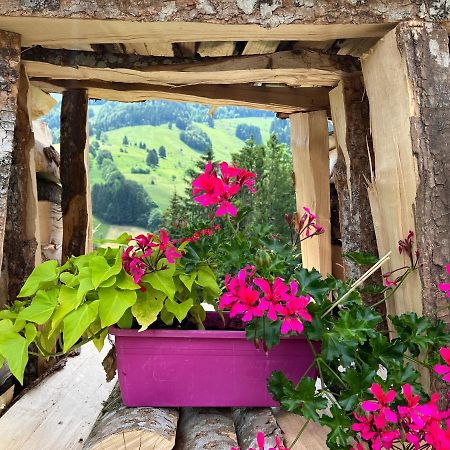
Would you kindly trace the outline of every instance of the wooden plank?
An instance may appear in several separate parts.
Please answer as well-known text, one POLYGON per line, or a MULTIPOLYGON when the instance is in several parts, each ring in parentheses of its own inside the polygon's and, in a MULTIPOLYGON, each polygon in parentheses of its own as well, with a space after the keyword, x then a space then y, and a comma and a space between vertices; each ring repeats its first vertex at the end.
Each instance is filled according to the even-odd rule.
POLYGON ((245 46, 244 51, 243 49, 242 55, 250 55, 261 54, 274 53, 277 49, 277 48, 281 41, 248 41, 245 46))
MULTIPOLYGON (((410 124, 414 101, 408 94, 411 88, 407 73, 406 64, 398 49, 396 32, 393 31, 377 44, 362 60, 365 84, 370 104, 370 115, 375 157, 375 172, 369 187, 369 194, 379 253, 384 256, 388 251, 392 252, 390 261, 386 263, 383 269, 386 272, 402 267, 408 262, 403 255, 398 254, 398 241, 407 235, 409 230, 415 231, 415 226, 413 210, 419 181, 417 163, 413 154, 410 124)), ((386 305, 389 314, 399 314, 412 311, 422 314, 421 284, 419 274, 416 271, 386 305)))
POLYGON ((326 40, 314 41, 304 40, 298 41, 294 43, 293 48, 294 50, 305 49, 314 49, 324 51, 328 51, 334 43, 336 39, 332 39, 330 40, 326 40))
POLYGON ((195 42, 179 42, 177 43, 173 43, 174 51, 175 55, 181 57, 193 57, 196 55, 197 43, 195 42))
POLYGON ((329 147, 327 117, 326 111, 317 111, 308 113, 299 113, 290 115, 291 125, 291 145, 293 160, 293 167, 295 178, 295 185, 297 212, 300 216, 304 214, 303 207, 308 207, 316 214, 318 223, 326 229, 325 233, 302 242, 301 246, 303 266, 309 269, 316 268, 324 277, 332 272, 330 208, 329 165, 329 147))
MULTIPOLYGON (((374 159, 370 129, 369 106, 362 80, 358 77, 348 77, 340 81, 337 87, 330 92, 330 102, 336 140, 338 156, 334 171, 334 179, 339 201, 339 212, 342 248, 343 253, 363 251, 377 255, 378 251, 367 189, 367 182, 371 177, 371 167, 374 163, 374 159)), ((345 258, 343 262, 346 278, 356 280, 364 274, 365 268, 345 258)), ((382 278, 379 272, 368 279, 367 284, 382 284, 382 278)), ((366 294, 363 299, 370 304, 380 300, 380 296, 366 294)), ((385 314, 384 306, 379 312, 385 314)))
POLYGON ((87 171, 85 155, 88 151, 87 144, 87 134, 86 130, 88 99, 87 90, 70 90, 63 93, 61 112, 60 152, 61 158, 60 171, 62 190, 63 233, 62 256, 63 263, 71 256, 77 256, 85 253, 88 222, 88 213, 87 196, 88 192, 87 171))
POLYGON ((160 58, 142 57, 138 58, 134 55, 118 55, 110 56, 88 52, 43 51, 27 52, 26 66, 30 77, 43 77, 55 79, 98 80, 113 82, 144 83, 167 85, 218 84, 255 83, 253 82, 285 84, 292 86, 335 86, 341 77, 360 70, 353 57, 339 57, 312 50, 304 50, 300 53, 282 52, 266 55, 240 56, 209 59, 205 62, 201 61, 194 61, 190 64, 178 64, 178 59, 171 61, 167 58, 163 58, 164 64, 154 64, 162 62, 160 58))
POLYGON ((109 349, 107 345, 100 354, 93 345, 89 344, 83 348, 80 356, 68 359, 64 369, 54 373, 28 392, 10 408, 0 420, 1 447, 10 450, 50 450, 54 449, 75 450, 81 450, 86 439, 102 407, 102 402, 107 399, 115 383, 106 383, 105 376, 101 363, 109 349))
POLYGON ((140 101, 150 99, 165 99, 179 101, 194 102, 217 105, 233 105, 259 109, 290 113, 302 111, 329 109, 328 88, 272 88, 264 86, 256 87, 248 84, 226 85, 199 85, 169 88, 171 87, 141 84, 107 83, 94 81, 80 82, 68 80, 49 81, 45 79, 34 79, 33 83, 50 92, 61 92, 66 89, 77 88, 87 89, 91 98, 98 98, 119 101, 140 101))
MULTIPOLYGON (((16 121, 18 87, 20 60, 20 36, 0 30, 0 141, 0 271, 2 267, 3 253, 3 245, 5 233, 8 190, 11 168, 13 147, 14 133, 14 129, 16 121)), ((0 302, 1 307, 4 303, 4 298, 0 302)))
POLYGON ((197 49, 198 54, 203 57, 221 57, 233 55, 235 47, 235 42, 219 41, 213 42, 200 42, 197 49))
POLYGON ((128 408, 123 405, 118 383, 116 384, 98 417, 84 445, 83 450, 122 450, 131 449, 150 450, 154 449, 163 450, 170 450, 174 447, 179 413, 176 408, 156 408, 148 407, 128 408))
MULTIPOLYGON (((320 426, 320 425, 314 422, 310 422, 295 445, 290 447, 290 450, 324 450, 328 449, 326 442, 326 437, 329 431, 328 428, 320 426)), ((278 424, 283 432, 286 445, 290 445, 295 439, 297 435, 304 425, 306 421, 303 417, 283 410, 275 410, 275 414, 278 424)))
POLYGON ((238 447, 236 434, 230 408, 183 408, 180 415, 180 419, 177 430, 177 441, 174 450, 199 450, 210 449, 227 450, 233 447, 238 447))
POLYGON ((356 57, 361 57, 363 54, 368 52, 370 48, 371 48, 378 42, 379 38, 356 38, 354 39, 346 39, 340 46, 340 50, 336 53, 339 55, 350 55, 356 57))
POLYGON ((33 121, 49 113, 53 107, 57 104, 57 100, 52 97, 48 94, 44 92, 40 89, 34 86, 30 86, 31 110, 31 116, 33 121))
MULTIPOLYGON (((75 18, 24 17, 23 6, 20 11, 21 17, 8 16, 8 12, 2 10, 2 4, 0 4, 0 28, 21 34, 24 46, 43 45, 58 45, 61 49, 66 46, 73 47, 89 44, 113 43, 172 42, 222 41, 275 40, 302 40, 315 41, 362 37, 380 37, 396 25, 398 18, 386 23, 370 23, 352 24, 348 23, 332 24, 282 24, 274 28, 264 27, 254 24, 231 24, 205 23, 190 21, 164 22, 152 21, 110 20, 90 20, 75 18)), ((102 8, 96 8, 99 13, 102 8)))
POLYGON ((14 146, 12 154, 12 165, 9 186, 4 251, 7 258, 8 286, 8 296, 10 301, 14 300, 18 294, 23 284, 34 268, 36 264, 40 263, 40 242, 38 212, 38 205, 34 158, 34 136, 32 131, 30 98, 29 93, 29 82, 24 67, 20 68, 19 91, 17 99, 17 110, 16 125, 14 131, 14 146))
POLYGON ((147 43, 139 43, 125 44, 126 53, 132 54, 152 56, 171 57, 175 56, 172 47, 172 43, 168 42, 163 42, 159 43, 153 42, 147 43))

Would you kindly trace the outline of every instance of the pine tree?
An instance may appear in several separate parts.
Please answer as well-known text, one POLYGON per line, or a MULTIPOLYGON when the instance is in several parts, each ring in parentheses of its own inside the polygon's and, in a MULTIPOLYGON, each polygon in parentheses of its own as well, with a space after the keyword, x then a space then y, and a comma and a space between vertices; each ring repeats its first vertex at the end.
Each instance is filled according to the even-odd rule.
POLYGON ((166 150, 167 149, 163 146, 160 146, 158 152, 160 157, 164 159, 167 157, 166 150))
POLYGON ((122 142, 123 145, 129 145, 129 141, 127 136, 125 135, 122 142))
POLYGON ((159 162, 159 159, 157 154, 156 149, 152 149, 148 151, 146 159, 146 164, 149 166, 158 166, 159 162))

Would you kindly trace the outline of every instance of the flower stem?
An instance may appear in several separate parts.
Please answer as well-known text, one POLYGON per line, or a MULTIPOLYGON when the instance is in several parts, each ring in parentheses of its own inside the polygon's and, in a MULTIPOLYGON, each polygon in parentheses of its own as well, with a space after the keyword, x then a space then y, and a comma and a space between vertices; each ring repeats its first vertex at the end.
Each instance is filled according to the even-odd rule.
POLYGON ((294 440, 288 447, 288 448, 292 449, 293 447, 299 439, 304 431, 308 425, 310 421, 310 419, 308 419, 304 424, 297 435, 294 440))

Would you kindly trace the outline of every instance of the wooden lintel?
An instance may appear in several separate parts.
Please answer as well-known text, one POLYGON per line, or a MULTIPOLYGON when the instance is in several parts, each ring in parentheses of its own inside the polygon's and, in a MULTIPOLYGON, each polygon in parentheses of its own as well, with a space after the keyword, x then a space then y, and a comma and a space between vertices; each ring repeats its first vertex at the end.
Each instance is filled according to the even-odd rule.
POLYGON ((273 88, 263 86, 259 87, 247 84, 229 85, 196 85, 170 88, 166 86, 139 84, 109 83, 96 81, 52 80, 38 78, 33 80, 34 84, 49 92, 56 92, 76 88, 87 89, 91 98, 104 99, 118 101, 139 101, 151 99, 162 99, 218 105, 231 105, 289 113, 325 109, 329 109, 328 88, 291 88, 287 87, 273 88))

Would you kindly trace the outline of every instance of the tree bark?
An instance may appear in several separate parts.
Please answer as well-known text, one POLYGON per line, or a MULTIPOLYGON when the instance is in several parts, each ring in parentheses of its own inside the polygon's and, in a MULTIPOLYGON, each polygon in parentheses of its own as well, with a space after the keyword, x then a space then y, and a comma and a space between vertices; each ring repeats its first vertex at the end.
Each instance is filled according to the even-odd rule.
MULTIPOLYGON (((367 182, 371 179, 373 167, 375 162, 370 131, 369 105, 362 80, 359 76, 345 78, 341 80, 338 86, 330 92, 330 101, 337 146, 338 156, 334 172, 334 179, 339 201, 339 219, 341 231, 342 252, 368 252, 378 256, 378 250, 367 188, 367 182)), ((347 258, 343 260, 346 278, 356 280, 363 275, 367 268, 356 263, 347 258)), ((382 284, 382 278, 379 272, 368 279, 364 285, 377 284, 382 284)), ((379 295, 364 294, 364 299, 367 304, 371 304, 381 299, 379 295)), ((383 303, 377 310, 384 316, 387 311, 383 303)))
POLYGON ((230 409, 199 408, 183 408, 180 417, 180 421, 177 432, 177 442, 174 450, 205 450, 209 449, 222 450, 230 450, 230 448, 238 446, 236 434, 230 409))
POLYGON ((87 133, 86 129, 87 119, 88 96, 86 90, 70 90, 63 93, 61 112, 60 155, 60 173, 62 188, 62 200, 61 205, 63 217, 63 231, 62 260, 63 264, 71 256, 78 256, 85 253, 88 222, 88 212, 87 197, 88 193, 87 170, 84 153, 88 151, 87 144, 87 133))
MULTIPOLYGON (((19 76, 20 54, 21 48, 19 35, 0 30, 0 271, 2 267, 3 253, 3 246, 5 235, 7 208, 8 191, 11 169, 15 122, 16 124, 17 101, 19 76)), ((2 303, 0 300, 0 307, 2 303)))
POLYGON ((29 103, 29 82, 24 67, 22 67, 20 73, 17 115, 14 137, 14 145, 8 198, 6 230, 4 252, 7 258, 8 280, 8 295, 10 302, 15 299, 26 279, 40 260, 40 245, 36 179, 34 161, 34 136, 32 130, 29 103))
POLYGON ((258 432, 262 432, 264 434, 267 446, 273 446, 275 443, 275 437, 277 436, 281 439, 283 438, 283 434, 277 423, 276 419, 270 408, 238 408, 233 410, 232 414, 238 440, 239 446, 242 450, 252 448, 256 448, 258 447, 256 439, 258 432))
POLYGON ((83 447, 84 450, 107 450, 130 449, 150 450, 154 449, 163 450, 171 450, 175 443, 175 435, 177 430, 178 412, 175 408, 154 408, 148 407, 128 408, 123 405, 118 384, 116 385, 108 399, 83 447))

